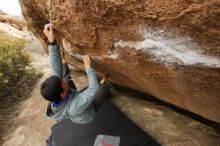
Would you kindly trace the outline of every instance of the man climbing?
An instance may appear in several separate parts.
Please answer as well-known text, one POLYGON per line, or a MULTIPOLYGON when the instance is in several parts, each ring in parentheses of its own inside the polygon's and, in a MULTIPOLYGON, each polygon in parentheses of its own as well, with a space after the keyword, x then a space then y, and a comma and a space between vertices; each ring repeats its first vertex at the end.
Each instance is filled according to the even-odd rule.
MULTIPOLYGON (((66 118, 71 119, 74 123, 83 124, 87 123, 93 120, 96 114, 97 109, 101 106, 101 104, 108 95, 108 88, 105 84, 99 84, 95 71, 91 67, 91 61, 88 55, 83 56, 83 60, 89 84, 88 88, 81 91, 77 91, 73 82, 70 76, 70 72, 67 64, 62 64, 61 54, 58 46, 55 42, 52 24, 47 24, 44 29, 44 33, 48 39, 49 45, 48 47, 50 63, 52 71, 52 76, 44 81, 41 87, 41 94, 45 99, 49 101, 46 114, 50 117, 60 121, 66 118)), ((103 83, 104 80, 100 81, 103 83)))

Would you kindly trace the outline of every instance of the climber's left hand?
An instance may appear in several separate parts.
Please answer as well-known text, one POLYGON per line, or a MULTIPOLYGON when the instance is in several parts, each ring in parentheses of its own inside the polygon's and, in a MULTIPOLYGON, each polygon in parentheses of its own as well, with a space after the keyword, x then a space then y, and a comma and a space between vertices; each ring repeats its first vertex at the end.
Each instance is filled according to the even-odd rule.
POLYGON ((43 31, 47 38, 49 42, 49 43, 53 43, 54 42, 54 38, 53 27, 51 23, 48 23, 50 24, 46 24, 44 27, 44 30, 43 31))

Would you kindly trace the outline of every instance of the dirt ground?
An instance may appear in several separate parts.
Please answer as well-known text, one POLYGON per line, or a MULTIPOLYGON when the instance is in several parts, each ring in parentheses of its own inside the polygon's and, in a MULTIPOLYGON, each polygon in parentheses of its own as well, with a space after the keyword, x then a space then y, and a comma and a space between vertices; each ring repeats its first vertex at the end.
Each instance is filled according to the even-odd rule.
MULTIPOLYGON (((220 134, 217 130, 210 127, 170 109, 170 108, 163 106, 153 102, 136 98, 130 95, 124 93, 120 91, 112 89, 113 93, 112 101, 119 107, 119 109, 123 112, 133 121, 140 127, 159 142, 161 144, 165 146, 220 146, 220 134)), ((15 123, 15 127, 12 127, 5 136, 5 141, 3 146, 41 146, 45 145, 45 141, 49 135, 51 126, 56 122, 50 119, 45 116, 45 111, 47 103, 40 95, 39 89, 42 82, 50 75, 50 71, 48 62, 48 58, 46 55, 42 55, 42 53, 39 49, 41 48, 40 44, 35 40, 34 40, 30 47, 30 53, 33 59, 33 65, 43 72, 44 72, 44 76, 40 79, 27 100, 23 102, 18 110, 18 116, 14 119, 15 123)), ((72 69, 71 74, 78 89, 84 88, 87 84, 87 79, 84 73, 80 71, 72 69)))

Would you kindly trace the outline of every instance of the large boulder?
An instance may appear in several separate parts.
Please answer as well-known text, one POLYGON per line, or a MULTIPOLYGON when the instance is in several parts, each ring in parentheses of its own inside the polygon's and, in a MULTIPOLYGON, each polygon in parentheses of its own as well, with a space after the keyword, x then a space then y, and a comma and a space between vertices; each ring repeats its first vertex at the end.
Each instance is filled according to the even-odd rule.
POLYGON ((20 0, 23 14, 29 27, 34 33, 43 43, 46 48, 46 40, 42 32, 43 27, 50 20, 57 32, 57 39, 63 49, 66 59, 72 64, 80 68, 82 67, 81 58, 81 54, 91 54, 93 61, 93 67, 100 73, 110 75, 110 80, 115 83, 152 95, 160 99, 219 123, 220 123, 220 36, 220 10, 220 1, 216 0, 175 0, 171 1, 163 0, 62 0, 20 0))

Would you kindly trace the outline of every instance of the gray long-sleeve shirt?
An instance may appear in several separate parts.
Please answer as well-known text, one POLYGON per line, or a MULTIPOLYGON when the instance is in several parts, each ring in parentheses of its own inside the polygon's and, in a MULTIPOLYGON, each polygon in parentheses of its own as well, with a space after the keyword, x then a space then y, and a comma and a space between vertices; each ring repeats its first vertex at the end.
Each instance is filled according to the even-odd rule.
MULTIPOLYGON (((61 121, 62 119, 67 118, 71 119, 73 122, 77 123, 82 124, 90 122, 94 118, 96 113, 95 110, 94 106, 92 103, 95 97, 95 95, 100 88, 95 71, 91 68, 87 68, 86 71, 88 78, 89 85, 87 89, 82 92, 78 92, 73 89, 70 88, 70 94, 64 98, 64 99, 58 106, 54 106, 54 104, 50 102, 48 105, 47 110, 47 116, 51 117, 57 120, 57 121, 61 121)), ((56 45, 49 45, 49 55, 52 72, 52 76, 53 75, 59 76, 62 80, 62 65, 60 51, 58 46, 56 45)))

